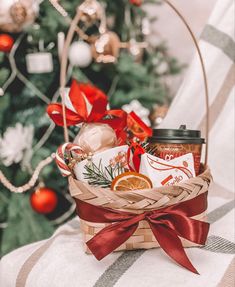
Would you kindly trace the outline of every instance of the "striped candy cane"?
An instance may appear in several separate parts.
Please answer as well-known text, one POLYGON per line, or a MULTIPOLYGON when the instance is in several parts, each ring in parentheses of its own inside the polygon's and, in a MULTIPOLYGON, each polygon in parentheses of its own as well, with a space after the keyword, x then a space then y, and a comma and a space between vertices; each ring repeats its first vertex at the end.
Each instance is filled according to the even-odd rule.
POLYGON ((72 143, 63 143, 57 150, 55 160, 58 167, 62 175, 62 176, 66 177, 71 175, 72 173, 71 166, 69 166, 71 162, 71 159, 77 159, 82 160, 87 157, 86 156, 86 155, 80 146, 77 145, 72 143))

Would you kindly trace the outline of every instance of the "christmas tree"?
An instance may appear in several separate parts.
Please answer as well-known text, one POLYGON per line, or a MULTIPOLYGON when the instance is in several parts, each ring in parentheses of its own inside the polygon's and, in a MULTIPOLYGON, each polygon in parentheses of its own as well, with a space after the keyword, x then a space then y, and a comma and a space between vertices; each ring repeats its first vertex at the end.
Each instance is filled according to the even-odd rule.
MULTIPOLYGON (((21 245, 45 238, 51 235, 54 229, 74 215, 74 206, 67 193, 67 180, 62 178, 51 157, 59 145, 64 141, 62 129, 54 125, 46 113, 46 106, 51 102, 59 101, 59 80, 61 51, 63 44, 63 36, 67 31, 78 6, 83 2, 79 0, 43 1, 40 4, 32 0, 26 0, 18 2, 1 0, 0 5, 0 95, 0 237, 1 255, 2 255, 21 245), (43 205, 44 200, 48 206, 43 205)), ((121 108, 130 109, 129 103, 141 117, 146 117, 156 104, 161 105, 169 102, 169 90, 164 81, 165 77, 179 73, 181 68, 176 59, 168 55, 166 46, 164 42, 155 47, 148 43, 148 37, 151 32, 150 25, 156 19, 149 19, 141 0, 122 0, 114 1, 104 0, 99 2, 87 0, 88 4, 101 4, 106 14, 99 17, 98 11, 95 19, 84 18, 78 29, 78 36, 74 38, 69 52, 68 87, 72 78, 80 82, 88 82, 94 84, 108 95, 111 108, 121 108), (105 55, 98 51, 97 45, 104 33, 102 25, 106 25, 109 32, 109 45, 105 55)), ((73 127, 70 131, 72 138, 76 135, 79 127, 73 127)), ((152 3, 159 4, 154 1, 146 0, 144 4, 152 3)))

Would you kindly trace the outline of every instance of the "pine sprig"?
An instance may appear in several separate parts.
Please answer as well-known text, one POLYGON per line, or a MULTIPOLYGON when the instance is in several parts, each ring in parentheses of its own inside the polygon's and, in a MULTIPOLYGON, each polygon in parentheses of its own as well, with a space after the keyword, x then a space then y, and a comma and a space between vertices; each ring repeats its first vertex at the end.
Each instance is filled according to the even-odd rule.
POLYGON ((110 187, 113 179, 118 175, 124 172, 125 172, 125 170, 121 165, 120 163, 116 163, 114 167, 110 165, 106 167, 103 166, 102 161, 101 159, 98 166, 94 163, 92 162, 88 163, 85 167, 86 172, 83 173, 84 177, 88 182, 91 185, 98 185, 104 188, 106 188, 110 187))

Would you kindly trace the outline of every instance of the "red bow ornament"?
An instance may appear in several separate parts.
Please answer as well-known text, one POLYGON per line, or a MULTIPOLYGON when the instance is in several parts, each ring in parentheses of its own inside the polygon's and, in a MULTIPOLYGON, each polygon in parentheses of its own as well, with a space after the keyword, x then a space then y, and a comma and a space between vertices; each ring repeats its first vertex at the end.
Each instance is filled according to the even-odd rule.
MULTIPOLYGON (((100 90, 94 86, 88 84, 84 84, 78 83, 73 79, 69 95, 65 95, 65 107, 66 120, 67 126, 71 126, 76 125, 82 123, 95 123, 95 122, 107 124, 111 126, 115 131, 118 138, 122 138, 123 141, 125 137, 123 130, 126 128, 127 115, 124 111, 120 110, 107 110, 107 102, 108 104, 107 96, 100 90)), ((59 126, 63 126, 63 119, 62 104, 58 103, 53 103, 48 105, 47 112, 51 119, 59 126)))

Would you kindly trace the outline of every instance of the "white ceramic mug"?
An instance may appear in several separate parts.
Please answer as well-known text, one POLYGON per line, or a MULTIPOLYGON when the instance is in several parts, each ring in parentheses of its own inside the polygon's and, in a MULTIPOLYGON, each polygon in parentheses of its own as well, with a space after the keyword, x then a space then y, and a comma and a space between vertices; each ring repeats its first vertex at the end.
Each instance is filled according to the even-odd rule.
MULTIPOLYGON (((97 166, 101 165, 102 169, 105 170, 105 168, 109 167, 110 165, 113 166, 117 163, 120 163, 125 169, 129 169, 126 163, 126 159, 128 147, 128 145, 122 145, 124 146, 120 146, 103 151, 92 156, 91 162, 97 166)), ((87 172, 85 166, 90 164, 91 163, 87 160, 83 160, 83 161, 76 164, 74 168, 74 172, 77 179, 83 181, 88 182, 88 180, 84 177, 87 177, 83 174, 87 172)), ((114 175, 118 175, 118 170, 117 172, 116 170, 117 174, 114 175)))

